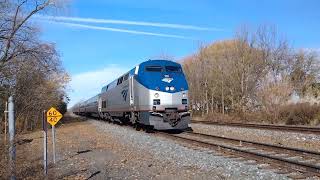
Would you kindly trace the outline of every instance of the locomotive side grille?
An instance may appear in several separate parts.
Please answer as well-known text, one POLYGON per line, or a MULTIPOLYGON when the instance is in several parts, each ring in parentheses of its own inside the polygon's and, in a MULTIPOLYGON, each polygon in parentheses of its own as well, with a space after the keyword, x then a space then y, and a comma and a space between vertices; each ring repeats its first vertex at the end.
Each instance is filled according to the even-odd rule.
POLYGON ((165 108, 165 111, 166 113, 175 112, 179 109, 175 108, 165 108))

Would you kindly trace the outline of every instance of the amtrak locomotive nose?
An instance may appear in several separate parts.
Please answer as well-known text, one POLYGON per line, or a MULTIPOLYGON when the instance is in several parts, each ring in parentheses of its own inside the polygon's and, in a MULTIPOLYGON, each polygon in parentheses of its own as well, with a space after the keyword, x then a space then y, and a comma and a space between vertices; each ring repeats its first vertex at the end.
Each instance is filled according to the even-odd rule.
POLYGON ((169 61, 158 60, 154 60, 152 61, 148 61, 141 64, 140 64, 139 68, 139 72, 137 76, 137 79, 139 83, 140 83, 147 88, 152 90, 156 90, 164 92, 172 93, 179 92, 182 90, 187 90, 188 88, 187 82, 185 77, 183 73, 181 65, 177 63, 169 61))
POLYGON ((164 60, 150 60, 142 63, 132 69, 127 73, 120 77, 103 88, 100 94, 85 102, 79 112, 80 114, 87 114, 99 116, 100 118, 115 121, 129 122, 163 130, 168 129, 186 129, 190 123, 190 114, 188 111, 188 85, 184 74, 181 65, 175 62, 164 60), (88 108, 93 112, 80 112, 81 111, 85 111, 85 106, 93 105, 96 99, 96 109, 93 113, 94 108, 88 108))

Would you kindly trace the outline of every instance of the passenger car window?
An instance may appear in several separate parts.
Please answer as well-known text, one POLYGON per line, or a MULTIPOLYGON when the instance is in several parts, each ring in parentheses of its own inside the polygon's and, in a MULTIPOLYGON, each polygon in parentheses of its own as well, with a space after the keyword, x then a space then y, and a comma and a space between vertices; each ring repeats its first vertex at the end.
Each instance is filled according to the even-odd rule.
POLYGON ((106 101, 102 101, 102 108, 106 108, 106 101))
POLYGON ((117 85, 121 84, 123 80, 123 77, 120 77, 117 82, 117 85))
POLYGON ((181 67, 177 66, 165 66, 166 72, 182 72, 182 71, 181 67))
POLYGON ((129 75, 130 74, 126 74, 124 77, 123 81, 126 81, 128 79, 129 75))
POLYGON ((162 69, 164 69, 160 66, 146 66, 145 71, 150 72, 162 72, 162 69))

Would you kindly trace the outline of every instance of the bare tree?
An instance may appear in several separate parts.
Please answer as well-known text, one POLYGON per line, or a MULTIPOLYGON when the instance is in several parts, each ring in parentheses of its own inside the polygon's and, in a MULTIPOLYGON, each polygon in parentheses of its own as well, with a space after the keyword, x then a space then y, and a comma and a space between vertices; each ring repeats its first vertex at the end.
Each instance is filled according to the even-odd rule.
POLYGON ((49 106, 60 106, 66 99, 65 84, 69 81, 69 77, 61 65, 60 59, 53 44, 41 42, 38 37, 39 31, 36 26, 27 21, 38 12, 48 10, 55 8, 62 3, 56 0, 14 0, 10 1, 4 0, 0 0, 0 45, 1 49, 0 56, 0 116, 2 116, 4 102, 10 94, 15 96, 16 112, 18 129, 22 131, 28 129, 32 129, 40 125, 41 111, 49 106))
POLYGON ((297 51, 293 50, 285 38, 281 37, 274 26, 264 26, 259 27, 256 31, 250 31, 246 26, 242 27, 237 31, 233 40, 220 41, 215 43, 200 47, 197 53, 189 57, 184 60, 184 67, 187 78, 190 85, 189 92, 192 104, 203 115, 209 113, 210 107, 212 112, 219 112, 222 114, 233 112, 244 114, 258 111, 273 114, 273 119, 277 119, 279 112, 279 108, 287 103, 294 91, 303 96, 308 92, 317 95, 316 84, 319 83, 319 58, 315 52, 297 51))
POLYGON ((41 11, 54 7, 61 5, 61 1, 53 0, 13 0, 15 1, 0 0, 0 9, 0 45, 1 49, 0 56, 0 70, 5 64, 5 63, 22 54, 27 53, 32 50, 25 46, 22 47, 20 46, 32 40, 32 34, 35 34, 36 28, 31 26, 26 23, 32 16, 41 11))
POLYGON ((157 55, 151 57, 150 59, 156 59, 169 60, 174 61, 175 59, 176 58, 172 55, 166 52, 162 52, 157 55))
POLYGON ((311 51, 299 50, 294 56, 291 62, 290 71, 291 82, 292 82, 298 95, 302 97, 306 95, 308 91, 309 88, 318 81, 320 76, 319 73, 320 66, 319 65, 318 55, 315 51, 311 51))

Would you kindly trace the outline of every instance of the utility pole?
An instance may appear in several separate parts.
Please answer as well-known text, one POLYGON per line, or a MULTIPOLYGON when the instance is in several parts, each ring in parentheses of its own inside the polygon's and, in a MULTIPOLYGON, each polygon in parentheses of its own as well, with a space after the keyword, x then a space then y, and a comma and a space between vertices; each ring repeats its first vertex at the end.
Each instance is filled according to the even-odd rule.
POLYGON ((9 161, 10 175, 11 173, 10 178, 11 180, 15 180, 16 179, 15 174, 15 166, 16 152, 14 144, 15 132, 15 125, 14 108, 14 103, 13 98, 14 97, 10 96, 8 102, 8 111, 9 129, 9 140, 10 144, 9 149, 9 161))
POLYGON ((42 113, 42 124, 43 128, 44 144, 43 142, 44 147, 42 148, 44 148, 43 161, 44 165, 43 163, 44 167, 44 175, 47 176, 48 169, 47 168, 48 161, 47 158, 47 122, 45 116, 46 118, 46 112, 45 109, 42 113))
POLYGON ((4 139, 5 145, 7 143, 6 138, 7 140, 7 120, 8 106, 8 102, 6 101, 5 105, 4 116, 5 114, 4 128, 4 139))

